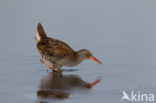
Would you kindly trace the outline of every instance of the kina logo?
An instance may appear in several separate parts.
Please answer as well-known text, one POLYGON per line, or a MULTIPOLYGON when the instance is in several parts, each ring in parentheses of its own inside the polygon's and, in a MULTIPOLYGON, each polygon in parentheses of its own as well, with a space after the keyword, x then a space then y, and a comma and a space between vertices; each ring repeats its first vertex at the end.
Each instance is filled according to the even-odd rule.
POLYGON ((122 91, 122 94, 121 101, 125 101, 123 100, 134 102, 145 102, 143 103, 148 102, 154 102, 155 101, 154 98, 154 94, 150 93, 144 93, 131 91, 129 94, 124 91, 122 91))

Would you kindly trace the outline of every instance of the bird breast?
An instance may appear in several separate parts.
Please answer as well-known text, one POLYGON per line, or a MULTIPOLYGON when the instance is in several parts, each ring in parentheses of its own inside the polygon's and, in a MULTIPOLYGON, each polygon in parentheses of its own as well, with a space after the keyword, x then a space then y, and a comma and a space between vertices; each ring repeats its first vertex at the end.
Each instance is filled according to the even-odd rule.
POLYGON ((60 64, 64 66, 72 67, 78 65, 80 63, 78 62, 77 62, 71 58, 67 58, 69 57, 62 59, 58 61, 58 64, 60 64))

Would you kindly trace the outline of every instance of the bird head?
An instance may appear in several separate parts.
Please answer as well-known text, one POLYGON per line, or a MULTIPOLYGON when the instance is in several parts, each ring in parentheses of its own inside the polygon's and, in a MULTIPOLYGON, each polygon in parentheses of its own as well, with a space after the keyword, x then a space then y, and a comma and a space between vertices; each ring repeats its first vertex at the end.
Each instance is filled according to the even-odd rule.
POLYGON ((94 61, 100 64, 102 64, 99 60, 95 58, 89 50, 83 49, 81 50, 80 50, 76 53, 78 54, 80 59, 84 60, 85 59, 89 59, 94 61))

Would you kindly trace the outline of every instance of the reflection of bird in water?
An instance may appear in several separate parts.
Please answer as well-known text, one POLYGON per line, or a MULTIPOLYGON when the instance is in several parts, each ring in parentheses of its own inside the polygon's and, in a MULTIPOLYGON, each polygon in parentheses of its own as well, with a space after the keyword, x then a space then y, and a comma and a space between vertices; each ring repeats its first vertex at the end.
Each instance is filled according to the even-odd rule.
POLYGON ((74 51, 71 47, 64 42, 56 39, 47 37, 46 33, 45 33, 43 28, 41 24, 39 23, 37 27, 36 37, 36 41, 37 47, 39 51, 39 52, 42 56, 41 62, 45 64, 47 66, 55 71, 59 70, 60 71, 62 70, 62 66, 66 66, 71 67, 75 66, 81 63, 82 61, 86 59, 90 59, 95 61, 99 63, 100 64, 102 64, 99 60, 95 58, 89 50, 83 49, 78 51, 74 51), (45 62, 44 60, 51 62, 53 65, 53 66, 45 62))
POLYGON ((92 86, 99 82, 99 79, 98 79, 95 81, 91 83, 88 83, 84 81, 79 77, 76 75, 62 75, 62 73, 60 72, 52 72, 50 73, 46 76, 42 78, 41 82, 40 89, 37 93, 38 96, 44 98, 56 98, 61 99, 68 98, 69 95, 73 88, 78 88, 83 89, 81 88, 85 89, 84 88, 88 89, 94 87, 92 86))

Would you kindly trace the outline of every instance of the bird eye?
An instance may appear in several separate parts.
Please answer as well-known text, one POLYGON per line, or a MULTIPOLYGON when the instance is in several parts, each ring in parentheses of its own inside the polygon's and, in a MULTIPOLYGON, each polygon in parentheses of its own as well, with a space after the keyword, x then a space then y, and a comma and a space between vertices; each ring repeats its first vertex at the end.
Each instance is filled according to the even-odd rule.
POLYGON ((87 53, 87 57, 90 57, 90 55, 91 54, 87 53))

